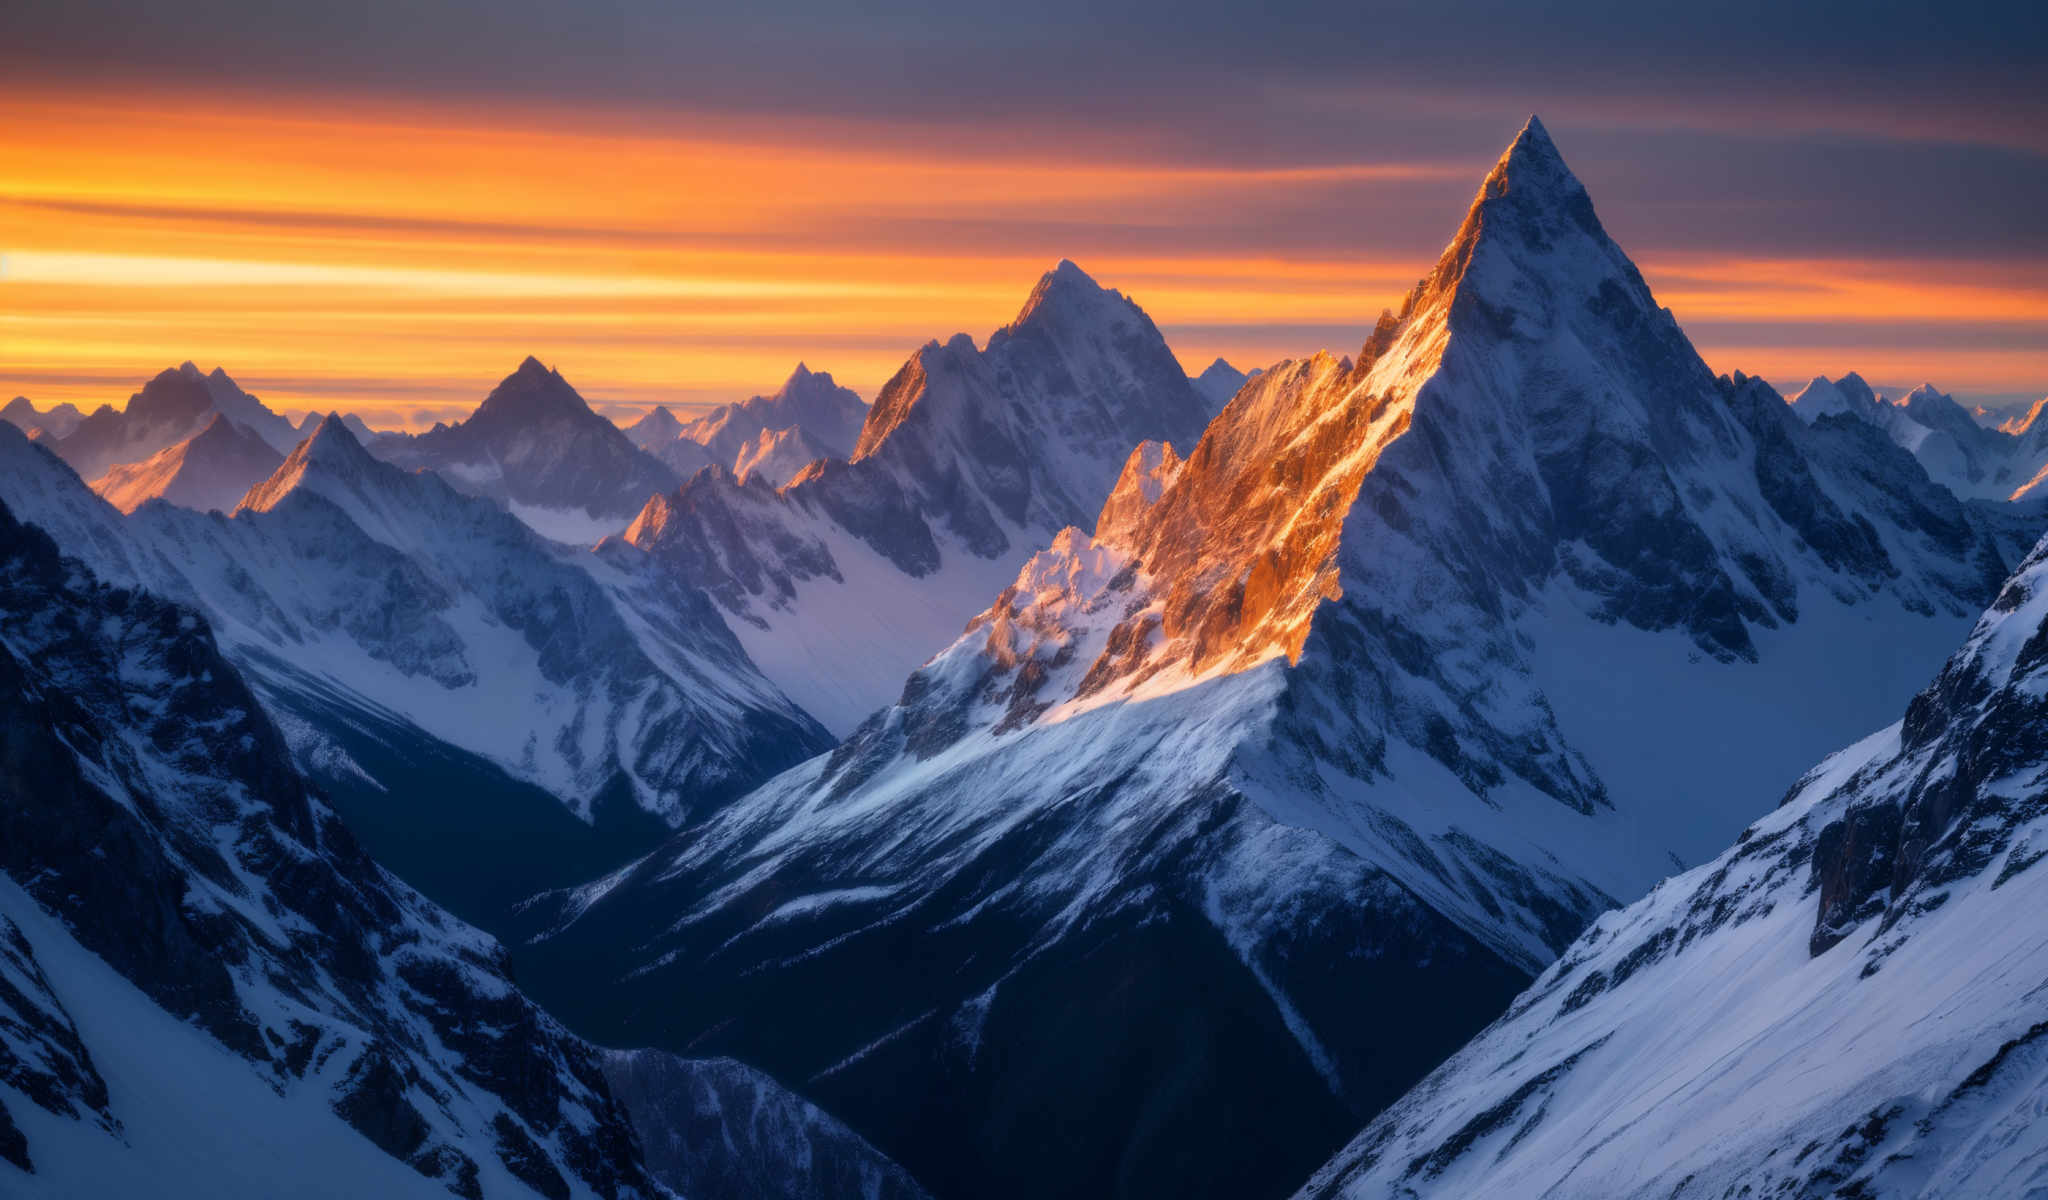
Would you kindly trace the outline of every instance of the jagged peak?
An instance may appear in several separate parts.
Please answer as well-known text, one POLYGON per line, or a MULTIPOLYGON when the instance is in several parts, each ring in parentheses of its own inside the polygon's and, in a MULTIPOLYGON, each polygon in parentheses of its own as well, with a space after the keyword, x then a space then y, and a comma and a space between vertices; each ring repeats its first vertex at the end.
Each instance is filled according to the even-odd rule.
POLYGON ((2037 429, 2048 430, 2048 423, 2042 423, 2041 419, 2044 411, 2048 411, 2048 396, 2032 404, 2024 415, 2008 419, 1999 426, 2000 431, 2017 435, 2033 432, 2037 429))
MULTIPOLYGON (((1459 291, 1482 252, 1524 262, 1567 256, 1593 263, 1601 278, 1628 277, 1646 306, 1650 296, 1626 258, 1606 235, 1586 191, 1538 118, 1532 116, 1486 175, 1460 227, 1430 273, 1408 294, 1393 322, 1404 325, 1419 311, 1440 307, 1459 291)), ((1539 268, 1531 274, 1544 278, 1559 278, 1557 270, 1539 268)), ((1367 369, 1376 355, 1360 355, 1367 369)))
POLYGON ((1140 522, 1179 477, 1186 462, 1169 441, 1146 440, 1133 449, 1098 517, 1095 536, 1097 540, 1123 542, 1135 535, 1140 522))
POLYGON ((1584 189, 1538 117, 1532 115, 1498 160, 1481 188, 1481 199, 1518 194, 1524 199, 1561 200, 1584 195, 1584 189))
POLYGON ((511 421, 529 421, 560 417, 579 419, 596 415, 585 400, 557 369, 551 369, 530 354, 493 389, 470 419, 494 417, 511 421))
POLYGON ((666 405, 656 405, 626 426, 628 430, 644 434, 653 433, 664 439, 676 436, 683 427, 683 423, 666 405))
POLYGON ((182 367, 165 369, 146 382, 141 389, 130 397, 127 407, 129 415, 151 419, 167 417, 179 420, 193 419, 213 405, 213 399, 206 386, 204 376, 188 363, 182 367))
POLYGON ((645 549, 659 542, 677 512, 677 502, 671 493, 657 492, 649 497, 642 509, 621 535, 625 542, 638 548, 645 549))
POLYGON ((314 432, 300 443, 269 478, 257 484, 247 492, 235 510, 270 511, 287 496, 310 480, 330 479, 354 484, 377 471, 402 472, 373 458, 349 429, 340 416, 331 413, 323 418, 314 432))
POLYGON ((335 465, 357 465, 374 461, 339 415, 331 413, 324 417, 314 431, 294 452, 294 458, 303 455, 307 461, 318 464, 335 465))
POLYGON ((1064 258, 1041 276, 1013 321, 1005 328, 1005 332, 1036 323, 1097 310, 1110 300, 1124 305, 1130 303, 1119 291, 1104 288, 1072 260, 1064 258))

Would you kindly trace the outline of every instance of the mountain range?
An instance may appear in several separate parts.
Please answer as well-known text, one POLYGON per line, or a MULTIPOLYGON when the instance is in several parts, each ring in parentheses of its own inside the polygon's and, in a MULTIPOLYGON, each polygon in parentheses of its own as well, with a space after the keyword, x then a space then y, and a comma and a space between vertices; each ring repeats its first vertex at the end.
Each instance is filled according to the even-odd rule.
POLYGON ((650 498, 623 540, 710 594, 751 658, 784 692, 835 733, 843 734, 894 697, 901 678, 946 644, 1032 554, 1066 524, 1091 523, 1132 445, 1149 438, 1192 440, 1206 419, 1206 407, 1148 316, 1122 294, 1103 288, 1069 261, 1042 277, 1015 319, 978 346, 966 333, 922 347, 878 393, 849 456, 813 462, 781 488, 718 468, 695 475, 678 489, 650 498))
POLYGON ((1896 402, 1878 394, 1854 372, 1834 381, 1818 376, 1790 400, 1792 408, 1809 422, 1827 415, 1875 425, 1917 458, 1931 477, 1961 497, 2020 500, 2036 495, 2048 468, 2048 423, 2040 420, 2045 401, 2036 404, 2027 414, 1995 429, 1981 424, 1970 411, 1930 384, 1923 384, 1896 402))
POLYGON ((660 407, 627 430, 642 447, 662 458, 684 479, 715 463, 730 469, 742 482, 756 475, 778 488, 811 462, 821 458, 845 459, 852 456, 868 407, 853 390, 837 385, 829 373, 814 373, 801 363, 776 392, 716 408, 684 424, 660 407))
POLYGON ((0 410, 0 419, 15 425, 25 433, 55 439, 69 434, 85 416, 71 403, 59 403, 47 411, 39 411, 27 397, 16 396, 0 410))
POLYGON ((408 878, 470 919, 485 921, 532 891, 593 872, 781 768, 830 746, 826 733, 754 671, 704 596, 664 576, 604 562, 546 540, 488 500, 462 494, 433 472, 411 473, 371 457, 341 420, 331 417, 224 516, 150 502, 124 517, 45 449, 11 429, 0 430, 0 500, 53 534, 105 579, 149 588, 206 612, 225 648, 283 724, 301 761, 322 778, 373 848, 409 867, 408 878), (481 863, 451 850, 474 840, 479 821, 494 827, 494 858, 481 863))
POLYGON ((199 432, 139 462, 116 465, 93 484, 94 490, 125 514, 154 499, 201 511, 231 511, 249 489, 268 477, 285 461, 277 449, 217 412, 199 432))
POLYGON ((515 990, 503 949, 384 873, 293 766, 284 737, 217 646, 203 616, 145 591, 111 587, 0 506, 0 706, 6 712, 0 791, 0 1183, 9 1196, 429 1195, 634 1197, 769 1194, 919 1196, 899 1170, 825 1115, 744 1068, 644 1051, 603 1052, 575 1038, 515 990))
POLYGON ((165 370, 121 408, 0 416, 0 1021, 0 1193, 869 1197, 2021 1194, 2048 1177, 2038 999, 2048 625, 2048 433, 2038 415, 1994 431, 1930 384, 1893 402, 1852 374, 1785 395, 1743 372, 1715 375, 1615 241, 1543 125, 1532 117, 1491 169, 1433 268, 1345 354, 1188 374, 1139 305, 1061 260, 1002 329, 918 348, 872 402, 800 363, 778 390, 686 420, 660 406, 622 428, 530 356, 462 420, 414 436, 315 413, 294 427, 219 371, 165 370))
MULTIPOLYGON (((752 1061, 838 1113, 940 1195, 1279 1195, 1494 1016, 1601 912, 1712 855, 1814 757, 1882 722, 1960 637, 2040 531, 2040 512, 1957 500, 1882 432, 1861 423, 1804 422, 1760 380, 1712 375, 1600 222, 1540 123, 1532 121, 1495 166, 1435 269, 1371 330, 1357 356, 1281 362, 1250 381, 1194 442, 1138 447, 1119 468, 1084 459, 1059 489, 1019 490, 1007 511, 1069 524, 959 637, 831 752, 778 777, 642 861, 531 910, 542 977, 605 980, 541 998, 587 1033, 752 1061), (1091 480, 1117 480, 1100 512, 1072 515, 1091 480)), ((659 549, 741 531, 692 564, 699 577, 778 540, 806 480, 775 494, 706 474, 643 513, 627 540, 659 549)), ((874 462, 898 419, 992 410, 936 407, 1014 342, 929 347, 878 398, 845 478, 874 462)), ((1116 303, 1063 264, 1011 331, 1056 305, 1061 333, 1105 324, 1116 303)), ((946 453, 990 442, 946 425, 908 478, 945 479, 946 453)), ((801 593, 765 568, 719 596, 726 605, 801 593)), ((901 538, 875 546, 922 566, 901 538)), ((760 637, 785 633, 768 604, 760 637)))

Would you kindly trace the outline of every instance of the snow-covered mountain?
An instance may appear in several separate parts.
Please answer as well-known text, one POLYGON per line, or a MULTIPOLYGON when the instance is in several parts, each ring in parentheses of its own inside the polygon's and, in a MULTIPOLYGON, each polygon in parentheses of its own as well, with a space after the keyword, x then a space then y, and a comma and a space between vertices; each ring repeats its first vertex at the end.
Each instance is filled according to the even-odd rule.
POLYGON ((1601 917, 1500 1019, 1373 1123, 1304 1188, 1304 1197, 1601 1195, 2015 1196, 2036 1194, 2048 1177, 2048 1027, 2042 1000, 2048 988, 2048 750, 2048 539, 2007 583, 1963 646, 1893 724, 1824 760, 1717 859, 1670 880, 1630 907, 1601 917))
POLYGON ((838 385, 828 372, 812 372, 801 362, 775 393, 721 406, 679 427, 678 440, 699 445, 711 460, 740 471, 736 459, 762 442, 763 435, 785 430, 796 430, 825 457, 846 458, 853 454, 869 408, 853 390, 838 385))
POLYGON ((8 741, 0 808, 0 1046, 10 1067, 0 1077, 0 1190, 10 1195, 237 1194, 550 1194, 655 1195, 634 1154, 635 1139, 605 1082, 602 1060, 512 990, 501 950, 382 875, 294 771, 282 740, 196 614, 145 593, 107 588, 60 559, 50 539, 0 510, 0 699, 8 741))
POLYGON ((84 478, 99 478, 116 465, 143 460, 199 431, 213 410, 213 401, 204 377, 196 370, 167 369, 153 378, 119 410, 105 404, 82 419, 68 435, 46 439, 47 443, 84 478))
POLYGON ((350 413, 309 411, 302 419, 297 428, 293 445, 285 449, 286 453, 312 434, 329 415, 337 417, 357 440, 367 445, 378 434, 357 415, 350 413))
MULTIPOLYGON (((535 961, 576 965, 585 986, 546 999, 586 1032, 753 1061, 845 1117, 940 1195, 1274 1195, 1294 1186, 1346 1136, 1486 1023, 1600 912, 1715 851, 1819 754, 1881 722, 1939 662, 2039 533, 2043 513, 1959 502, 1878 429, 1857 421, 1802 422, 1761 380, 1713 376, 1601 223, 1541 125, 1533 119, 1490 174, 1438 265, 1368 336, 1358 357, 1282 362, 1248 383, 1189 449, 1143 444, 1122 460, 1110 498, 1027 563, 989 609, 832 753, 791 770, 641 862, 535 909, 535 961)), ((781 493, 703 477, 644 512, 631 540, 716 547, 694 562, 735 579, 721 600, 775 628, 773 606, 741 607, 826 573, 783 514, 887 452, 923 398, 949 422, 996 410, 968 385, 1007 342, 928 348, 878 400, 853 464, 807 474, 781 493), (744 556, 772 533, 788 548, 767 563, 744 556)), ((896 451, 927 482, 993 440, 935 420, 896 451)), ((1076 504, 1079 471, 1016 498, 1027 524, 1076 504)), ((1017 330, 1075 282, 1065 266, 1047 279, 1017 330)), ((1075 288, 1067 315, 1109 303, 1075 288)), ((1059 331, 1102 329, 1101 318, 1062 319, 1059 331)))
POLYGON ((1261 371, 1256 367, 1249 373, 1239 371, 1223 358, 1219 356, 1197 376, 1192 377, 1192 384, 1208 403, 1211 412, 1219 412, 1236 394, 1248 379, 1261 371))
POLYGON ((17 396, 0 409, 0 419, 13 424, 24 432, 32 434, 40 430, 43 436, 54 439, 68 435, 85 415, 69 402, 56 404, 47 411, 39 411, 27 397, 17 396))
POLYGON ((734 460, 732 469, 740 484, 758 479, 777 489, 786 484, 812 462, 829 457, 839 457, 813 442, 798 425, 785 428, 763 430, 755 440, 742 446, 734 460))
MULTIPOLYGON (((204 609, 230 655, 286 724, 298 753, 337 791, 359 785, 367 803, 418 792, 449 806, 469 801, 477 786, 449 787, 442 772, 421 776, 439 752, 417 745, 385 754, 407 740, 457 748, 566 805, 585 828, 626 826, 646 840, 830 744, 826 734, 753 669, 707 599, 663 573, 628 569, 549 542, 487 500, 461 494, 432 472, 410 473, 371 457, 338 419, 330 418, 226 517, 147 503, 125 520, 57 460, 9 428, 0 433, 0 500, 50 530, 109 579, 148 586, 204 609), (369 772, 349 745, 366 743, 388 761, 369 772)), ((395 843, 417 842, 435 819, 434 805, 416 802, 391 818, 395 843)), ((477 865, 444 853, 423 865, 459 874, 491 869, 517 874, 509 862, 477 865)), ((512 812, 474 812, 476 823, 506 822, 498 838, 516 842, 512 812)), ((561 834, 535 830, 532 842, 567 860, 561 834)), ((446 900, 435 878, 408 877, 446 900)), ((457 827, 444 832, 457 843, 476 834, 457 827)))
POLYGON ((494 499, 537 531, 559 542, 586 546, 624 529, 652 495, 676 487, 677 473, 637 446, 612 422, 593 411, 560 374, 530 357, 498 384, 470 417, 453 425, 440 424, 422 435, 384 434, 367 443, 373 455, 409 469, 430 468, 464 492, 494 499))
POLYGON ((126 514, 155 498, 200 511, 231 511, 250 488, 270 476, 283 463, 283 456, 260 438, 236 424, 224 414, 216 413, 201 431, 141 462, 118 465, 92 484, 93 490, 126 514))
POLYGON ((183 1196, 645 1196, 911 1197, 921 1194, 902 1172, 829 1117, 738 1063, 682 1060, 653 1051, 602 1052, 576 1039, 515 991, 503 949, 394 880, 372 862, 290 762, 285 742, 197 614, 146 592, 109 588, 0 505, 0 700, 7 751, 0 759, 0 1192, 12 1197, 183 1196))
POLYGON ((623 431, 636 446, 651 453, 658 453, 660 449, 679 435, 683 425, 666 406, 657 406, 635 421, 623 427, 623 431))
POLYGON ((123 464, 139 464, 203 431, 215 413, 225 417, 281 454, 288 453, 301 438, 290 422, 241 389, 220 367, 209 374, 188 362, 155 376, 119 410, 105 404, 76 422, 66 434, 46 428, 47 443, 85 479, 99 479, 123 464))
POLYGON ((830 729, 844 733, 895 696, 902 677, 946 644, 1031 555, 1066 524, 1091 524, 1131 446, 1150 437, 1192 441, 1206 417, 1205 407, 1149 318, 1122 294, 1102 288, 1071 262, 1062 262, 1039 282, 1016 319, 978 348, 967 334, 921 348, 881 391, 848 458, 816 462, 778 491, 757 473, 743 484, 728 470, 714 469, 647 503, 625 540, 714 595, 733 631, 765 674, 830 729))
POLYGON ((2034 495, 2048 466, 2048 424, 2038 423, 2039 407, 2026 418, 1995 429, 1984 426, 1970 411, 1931 384, 1923 384, 1895 402, 1879 394, 1853 372, 1835 381, 1818 376, 1789 401, 1796 413, 1809 422, 1831 414, 1875 425, 1918 459, 1931 477, 1961 497, 2018 500, 2034 495))

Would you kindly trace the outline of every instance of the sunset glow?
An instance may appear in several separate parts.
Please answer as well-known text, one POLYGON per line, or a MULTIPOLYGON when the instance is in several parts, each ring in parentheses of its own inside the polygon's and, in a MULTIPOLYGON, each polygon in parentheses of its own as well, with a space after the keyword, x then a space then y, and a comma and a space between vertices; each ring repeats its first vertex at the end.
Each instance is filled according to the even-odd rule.
MULTIPOLYGON (((981 156, 736 119, 650 123, 590 112, 348 107, 304 101, 257 107, 220 100, 142 101, 50 91, 0 98, 0 391, 47 403, 118 404, 150 373, 185 359, 223 367, 280 409, 347 408, 396 426, 458 416, 528 352, 559 365, 599 406, 623 415, 657 402, 696 407, 768 389, 801 357, 869 395, 919 343, 964 329, 979 338, 1008 318, 1044 267, 1066 255, 1145 305, 1191 370, 1220 355, 1247 367, 1326 348, 1345 353, 1427 267, 1446 235, 1385 228, 1373 205, 1414 193, 1457 198, 1485 160, 1312 162, 1238 165, 1005 151, 999 138, 981 156), (1344 223, 1346 245, 1288 235, 1344 223)), ((1783 386, 1852 369, 1891 385, 1930 379, 1958 393, 2025 394, 2048 388, 2048 278, 2022 264, 1729 256, 1629 236, 1644 223, 1606 214, 1714 367, 1762 374, 1783 386)))

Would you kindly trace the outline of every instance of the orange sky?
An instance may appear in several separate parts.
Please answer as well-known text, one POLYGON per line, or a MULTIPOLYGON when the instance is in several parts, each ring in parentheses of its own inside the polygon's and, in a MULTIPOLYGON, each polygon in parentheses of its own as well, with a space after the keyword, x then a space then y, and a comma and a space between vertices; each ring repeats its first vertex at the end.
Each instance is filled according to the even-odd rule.
MULTIPOLYGON (((594 404, 621 412, 660 401, 687 408, 770 389, 799 358, 870 395, 918 343, 963 329, 980 338, 1011 315, 1038 274, 1063 252, 1146 307, 1193 370, 1220 354, 1245 367, 1325 347, 1353 351, 1369 323, 1427 268, 1436 246, 1377 247, 1368 235, 1345 255, 1205 235, 1216 216, 1333 186, 1352 196, 1420 186, 1452 197, 1440 217, 1447 238, 1487 161, 1330 163, 1288 168, 1146 165, 868 148, 813 132, 634 131, 626 123, 500 115, 489 125, 452 111, 239 110, 205 103, 0 94, 0 395, 27 394, 39 404, 120 402, 152 372, 185 359, 221 366, 278 409, 348 408, 381 425, 415 425, 466 411, 528 352, 560 367, 594 404), (1088 247, 1064 248, 1061 230, 1085 230, 1088 247)), ((1661 300, 1675 310, 1716 369, 1742 368, 1789 386, 1821 369, 1907 385, 1929 377, 1954 392, 2022 393, 2048 379, 2039 345, 1888 346, 1867 331, 1909 323, 1922 330, 2048 323, 2048 279, 1982 265, 1735 259, 1630 244, 1661 300)))

